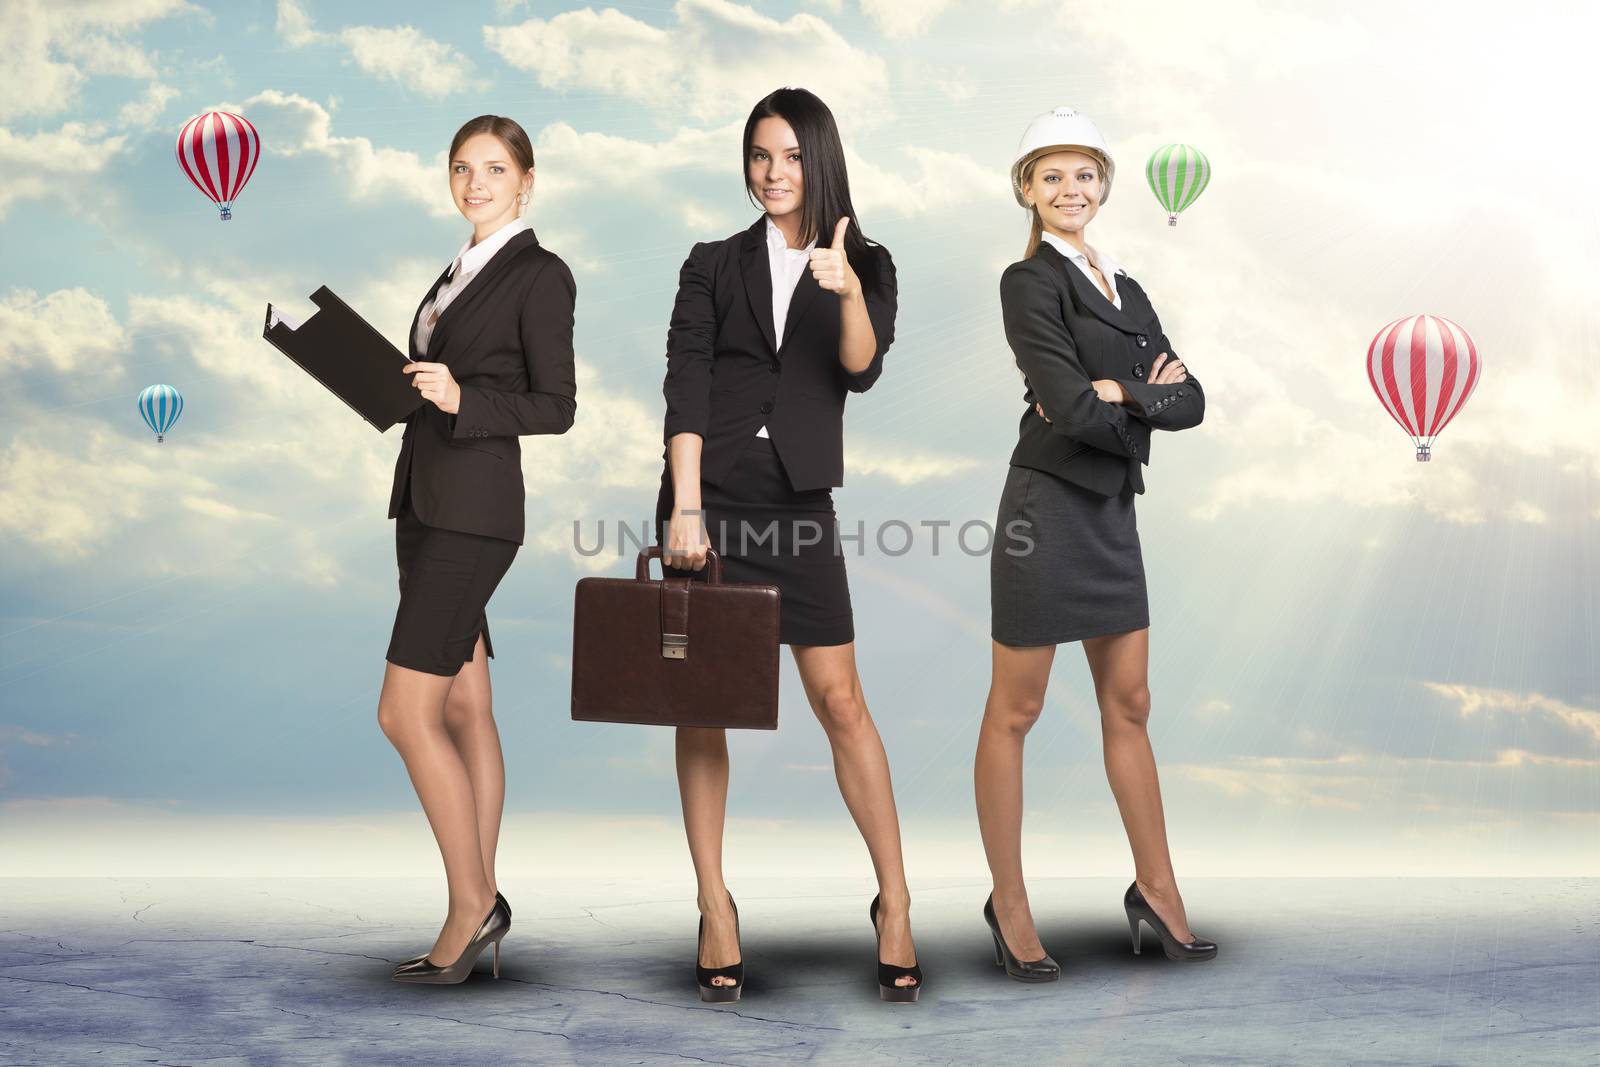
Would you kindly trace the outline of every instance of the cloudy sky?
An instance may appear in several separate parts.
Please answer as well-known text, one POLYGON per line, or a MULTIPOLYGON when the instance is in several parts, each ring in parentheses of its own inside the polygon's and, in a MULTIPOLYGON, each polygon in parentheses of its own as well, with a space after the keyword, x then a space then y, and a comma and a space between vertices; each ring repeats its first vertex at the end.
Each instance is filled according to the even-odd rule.
MULTIPOLYGON (((1589 4, 1451 5, 1422 4, 1124 3, 1096 9, 1026 0, 820 0, 596 5, 17 0, 0 47, 0 405, 0 844, 39 873, 412 868, 430 846, 402 767, 374 722, 397 591, 387 496, 399 431, 377 436, 259 338, 264 303, 309 313, 308 293, 327 283, 394 340, 468 230, 448 199, 444 152, 458 124, 485 111, 515 116, 533 135, 539 165, 532 224, 578 277, 579 409, 572 433, 524 441, 529 540, 493 600, 496 705, 510 765, 507 863, 592 874, 647 854, 680 870, 669 732, 567 721, 572 584, 631 564, 573 552, 573 525, 647 519, 659 477, 665 330, 679 266, 691 243, 733 234, 754 219, 739 177, 738 131, 751 103, 780 84, 812 88, 840 118, 861 226, 895 254, 902 291, 896 341, 879 385, 849 402, 843 522, 951 523, 935 554, 926 533, 902 556, 867 546, 850 564, 862 679, 892 758, 913 874, 981 875, 969 771, 989 670, 987 560, 952 549, 948 530, 995 514, 1023 391, 1001 332, 996 283, 1026 235, 1005 175, 1026 120, 1063 103, 1092 115, 1113 147, 1120 179, 1089 235, 1141 281, 1210 400, 1203 427, 1157 438, 1139 513, 1152 597, 1152 727, 1179 873, 1594 873, 1600 869, 1600 730, 1597 377, 1595 143, 1581 109, 1599 18, 1589 4), (1385 322, 1421 311, 1453 318, 1473 334, 1485 361, 1483 384, 1424 465, 1369 390, 1365 346, 1385 322), (186 118, 213 107, 243 112, 259 129, 266 155, 226 225, 176 167, 172 139, 186 118), (1200 146, 1215 167, 1212 186, 1174 229, 1142 182, 1144 158, 1174 140, 1200 146), (160 446, 138 418, 133 398, 155 381, 184 391, 183 419, 160 446)), ((1130 863, 1101 767, 1098 725, 1081 653, 1065 647, 1029 751, 1028 833, 1039 873, 1123 873, 1130 863)), ((786 662, 780 732, 735 737, 733 870, 805 842, 826 870, 867 870, 832 781, 827 749, 786 662)))

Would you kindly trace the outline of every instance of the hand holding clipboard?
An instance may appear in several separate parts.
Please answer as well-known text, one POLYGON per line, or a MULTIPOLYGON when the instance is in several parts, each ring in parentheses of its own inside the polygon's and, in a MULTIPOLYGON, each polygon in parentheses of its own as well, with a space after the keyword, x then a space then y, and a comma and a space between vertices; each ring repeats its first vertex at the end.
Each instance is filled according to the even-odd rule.
POLYGON ((381 433, 426 402, 402 369, 411 361, 324 285, 309 297, 319 310, 303 323, 297 323, 268 303, 262 336, 358 413, 381 433))

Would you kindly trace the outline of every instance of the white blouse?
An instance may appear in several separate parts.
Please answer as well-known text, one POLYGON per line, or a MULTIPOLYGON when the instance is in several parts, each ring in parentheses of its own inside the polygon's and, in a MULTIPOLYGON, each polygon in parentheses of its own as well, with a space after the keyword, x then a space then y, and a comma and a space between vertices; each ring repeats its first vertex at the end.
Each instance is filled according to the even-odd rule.
POLYGON ((1064 239, 1046 230, 1040 235, 1063 255, 1073 262, 1090 281, 1098 291, 1105 295, 1091 269, 1091 264, 1100 270, 1111 289, 1111 303, 1120 310, 1121 300, 1116 281, 1116 275, 1121 269, 1108 255, 1087 245, 1089 255, 1079 251, 1064 239))
POLYGON ((425 358, 433 330, 439 318, 452 302, 496 252, 519 233, 529 228, 525 218, 517 217, 474 245, 470 236, 457 254, 451 266, 449 278, 440 287, 431 301, 422 308, 418 318, 415 337, 417 351, 425 358))
MULTIPOLYGON (((802 249, 787 248, 787 240, 768 214, 766 221, 767 249, 771 280, 774 338, 781 344, 788 310, 795 288, 808 266, 810 253, 816 243, 815 237, 802 249)), ((767 428, 764 424, 757 432, 757 437, 770 437, 767 428)))

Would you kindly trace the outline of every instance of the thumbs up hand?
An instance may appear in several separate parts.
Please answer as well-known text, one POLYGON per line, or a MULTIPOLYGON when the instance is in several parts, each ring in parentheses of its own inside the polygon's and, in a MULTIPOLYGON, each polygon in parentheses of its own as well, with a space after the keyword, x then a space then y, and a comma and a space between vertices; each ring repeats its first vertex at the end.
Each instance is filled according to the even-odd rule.
POLYGON ((848 260, 845 250, 844 237, 850 223, 849 217, 841 217, 836 225, 831 246, 826 248, 815 248, 810 252, 809 266, 819 288, 836 293, 842 298, 850 297, 859 293, 859 281, 848 260))

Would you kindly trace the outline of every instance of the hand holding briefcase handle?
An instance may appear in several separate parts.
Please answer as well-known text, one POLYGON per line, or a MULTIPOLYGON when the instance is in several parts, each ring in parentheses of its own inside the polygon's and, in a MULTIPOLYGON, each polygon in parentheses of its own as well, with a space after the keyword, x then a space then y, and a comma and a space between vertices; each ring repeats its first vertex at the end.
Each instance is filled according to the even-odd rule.
POLYGON ((703 580, 665 576, 659 580, 649 578, 649 559, 662 557, 660 545, 640 551, 633 579, 591 577, 578 580, 575 593, 572 671, 572 716, 574 720, 717 728, 776 729, 777 717, 780 593, 776 586, 723 582, 721 558, 709 548, 703 580))

